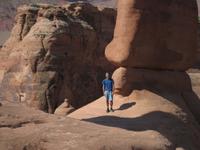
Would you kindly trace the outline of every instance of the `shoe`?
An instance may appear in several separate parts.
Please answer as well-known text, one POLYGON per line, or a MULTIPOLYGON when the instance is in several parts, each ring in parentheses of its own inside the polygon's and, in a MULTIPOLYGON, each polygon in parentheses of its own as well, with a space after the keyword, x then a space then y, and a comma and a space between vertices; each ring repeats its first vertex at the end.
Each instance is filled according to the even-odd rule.
POLYGON ((111 108, 110 111, 113 112, 115 111, 111 108))
POLYGON ((108 108, 106 112, 109 113, 110 111, 108 108))

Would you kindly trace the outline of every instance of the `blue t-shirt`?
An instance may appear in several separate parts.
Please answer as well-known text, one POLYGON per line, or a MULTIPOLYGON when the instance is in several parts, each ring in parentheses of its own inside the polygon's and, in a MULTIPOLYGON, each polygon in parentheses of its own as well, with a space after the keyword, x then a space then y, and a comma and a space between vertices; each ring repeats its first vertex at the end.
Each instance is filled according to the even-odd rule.
POLYGON ((104 79, 102 82, 102 83, 104 87, 104 91, 112 91, 113 89, 113 85, 114 83, 112 79, 104 79))

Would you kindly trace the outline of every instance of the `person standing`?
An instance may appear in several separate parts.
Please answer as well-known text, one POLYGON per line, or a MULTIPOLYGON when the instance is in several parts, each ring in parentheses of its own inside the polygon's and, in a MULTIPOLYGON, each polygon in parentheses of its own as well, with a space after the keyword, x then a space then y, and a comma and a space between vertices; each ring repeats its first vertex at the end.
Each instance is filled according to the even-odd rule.
POLYGON ((103 93, 106 99, 107 109, 106 111, 109 112, 111 111, 114 112, 113 107, 113 97, 114 85, 114 81, 110 77, 109 73, 106 73, 105 76, 106 78, 102 81, 102 85, 103 93), (109 108, 110 105, 110 110, 109 108))

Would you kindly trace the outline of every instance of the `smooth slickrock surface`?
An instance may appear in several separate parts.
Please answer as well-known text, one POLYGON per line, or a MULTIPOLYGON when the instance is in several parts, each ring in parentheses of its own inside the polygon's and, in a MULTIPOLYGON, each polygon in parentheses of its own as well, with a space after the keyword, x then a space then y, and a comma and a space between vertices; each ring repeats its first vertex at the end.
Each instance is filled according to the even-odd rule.
MULTIPOLYGON (((157 144, 153 146, 159 149, 161 143, 165 143, 166 147, 167 147, 169 143, 167 139, 159 140, 154 136, 152 131, 133 132, 115 128, 105 127, 97 125, 90 123, 83 122, 73 119, 65 117, 60 117, 46 114, 42 112, 31 109, 19 104, 7 102, 3 101, 3 106, 0 110, 0 149, 3 150, 53 150, 57 149, 62 150, 78 150, 76 149, 85 150, 123 150, 128 150, 137 149, 139 145, 141 145, 147 148, 153 141, 157 141, 157 144), (143 141, 148 141, 148 143, 144 143, 143 141), (153 135, 147 137, 146 135, 153 135)), ((163 136, 157 133, 158 137, 160 138, 163 136)), ((156 150, 150 148, 147 150, 156 150)))
MULTIPOLYGON (((159 149, 174 150, 178 148, 182 148, 185 150, 198 150, 200 147, 199 143, 200 137, 200 124, 196 107, 188 105, 187 103, 194 104, 196 100, 200 101, 197 95, 193 92, 188 75, 181 72, 153 71, 137 69, 129 70, 129 74, 123 73, 123 77, 118 73, 126 70, 120 67, 118 71, 117 69, 118 79, 114 73, 113 77, 116 87, 116 94, 114 97, 114 112, 106 113, 106 102, 104 97, 100 98, 93 102, 68 115, 70 117, 111 127, 115 127, 138 133, 145 131, 153 131, 152 134, 143 136, 146 138, 152 136, 159 139, 154 141, 147 147, 139 145, 139 148, 146 150, 151 149, 158 149, 153 145, 157 145, 157 141, 161 142, 159 149), (161 143, 167 138, 170 144, 166 146, 165 143, 161 143), (159 137, 158 133, 162 135, 164 137, 159 137), (174 77, 175 80, 170 79, 174 77), (125 82, 120 82, 125 80, 125 82)), ((149 141, 143 140, 144 145, 148 144, 149 141)))

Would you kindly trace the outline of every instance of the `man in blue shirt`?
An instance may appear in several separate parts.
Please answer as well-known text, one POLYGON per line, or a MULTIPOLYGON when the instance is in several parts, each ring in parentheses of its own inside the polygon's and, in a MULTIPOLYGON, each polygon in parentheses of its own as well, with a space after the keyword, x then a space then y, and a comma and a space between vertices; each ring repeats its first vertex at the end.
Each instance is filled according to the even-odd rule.
POLYGON ((107 107, 107 112, 114 111, 113 108, 113 95, 114 85, 114 81, 110 78, 109 73, 106 73, 105 75, 106 77, 107 78, 102 81, 102 85, 103 93, 106 99, 107 107), (109 107, 109 103, 110 105, 110 110, 109 107))

